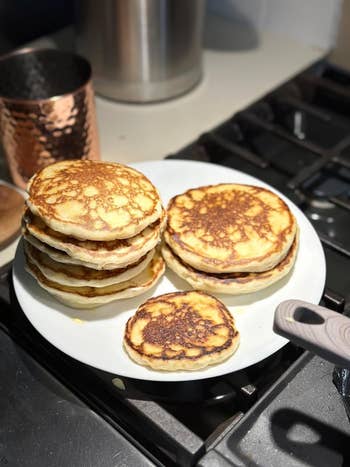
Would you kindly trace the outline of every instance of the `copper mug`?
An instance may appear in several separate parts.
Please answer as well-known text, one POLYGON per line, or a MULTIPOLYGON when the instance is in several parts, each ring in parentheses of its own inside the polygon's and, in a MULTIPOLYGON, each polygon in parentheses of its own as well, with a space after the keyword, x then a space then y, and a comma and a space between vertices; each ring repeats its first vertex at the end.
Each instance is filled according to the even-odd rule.
POLYGON ((95 111, 94 96, 91 79, 91 68, 88 61, 75 54, 54 49, 23 49, 0 58, 0 134, 5 154, 14 183, 21 188, 25 188, 29 179, 37 170, 54 162, 69 159, 100 159, 95 111))

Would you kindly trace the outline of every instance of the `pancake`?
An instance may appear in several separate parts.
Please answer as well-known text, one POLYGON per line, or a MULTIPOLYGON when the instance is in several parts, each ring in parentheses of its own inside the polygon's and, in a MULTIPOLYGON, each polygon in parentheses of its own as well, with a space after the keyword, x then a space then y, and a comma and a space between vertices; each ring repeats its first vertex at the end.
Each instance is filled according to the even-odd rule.
POLYGON ((239 345, 239 334, 235 327, 233 318, 223 303, 208 294, 198 291, 171 293, 152 298, 143 303, 128 321, 126 326, 124 338, 124 346, 130 357, 139 364, 149 366, 156 370, 174 371, 179 370, 195 370, 221 362, 233 354, 239 345))
POLYGON ((169 268, 173 270, 176 274, 186 281, 195 289, 213 293, 219 293, 237 295, 256 292, 265 288, 275 283, 287 275, 293 267, 297 256, 299 236, 297 233, 290 249, 285 258, 277 265, 268 271, 257 273, 238 272, 217 274, 213 273, 207 273, 197 270, 186 264, 165 244, 162 245, 162 254, 169 268))
POLYGON ((51 259, 49 256, 37 249, 25 240, 24 245, 25 254, 29 257, 31 261, 40 271, 46 278, 56 283, 64 285, 75 286, 103 287, 119 283, 131 279, 140 273, 147 266, 154 256, 155 250, 152 250, 136 262, 124 268, 120 268, 111 270, 98 270, 76 265, 70 265, 57 262, 51 259))
POLYGON ((171 199, 168 206, 168 222, 164 237, 171 248, 183 261, 196 269, 206 272, 215 273, 240 272, 262 272, 273 268, 284 258, 289 250, 294 239, 297 227, 296 221, 285 202, 278 196, 267 189, 255 186, 234 184, 219 184, 214 186, 208 186, 192 189, 171 199))
POLYGON ((24 230, 25 237, 33 244, 27 233, 34 237, 44 244, 40 249, 57 261, 68 263, 77 264, 98 269, 112 269, 124 267, 136 261, 143 256, 157 245, 159 241, 166 222, 165 210, 163 210, 161 217, 141 232, 135 236, 127 239, 106 241, 99 241, 79 240, 71 236, 67 236, 48 227, 39 217, 34 215, 27 208, 23 217, 26 231, 24 230), (56 252, 44 247, 46 245, 53 247, 56 252), (59 254, 58 250, 63 251, 66 255, 59 254), (65 258, 68 254, 71 258, 65 258))
MULTIPOLYGON (((117 264, 107 263, 103 265, 103 267, 90 263, 78 260, 68 255, 64 252, 51 247, 45 244, 30 234, 24 229, 22 233, 23 238, 37 249, 47 255, 53 260, 63 264, 83 266, 87 268, 94 269, 98 271, 104 271, 113 270, 121 267, 117 264)), ((128 265, 124 266, 125 269, 128 265)))
POLYGON ((117 284, 104 287, 79 287, 67 286, 59 284, 46 278, 35 264, 26 255, 26 269, 38 282, 40 286, 56 298, 60 302, 70 307, 77 308, 94 308, 113 301, 133 297, 144 293, 156 284, 163 274, 165 269, 165 263, 157 252, 146 268, 139 274, 130 280, 117 284))
POLYGON ((138 234, 161 216, 162 208, 158 191, 144 175, 132 168, 117 163, 85 160, 68 160, 52 164, 38 171, 30 180, 28 186, 29 196, 27 204, 33 213, 41 218, 49 227, 58 232, 84 240, 104 241, 128 238, 138 234))

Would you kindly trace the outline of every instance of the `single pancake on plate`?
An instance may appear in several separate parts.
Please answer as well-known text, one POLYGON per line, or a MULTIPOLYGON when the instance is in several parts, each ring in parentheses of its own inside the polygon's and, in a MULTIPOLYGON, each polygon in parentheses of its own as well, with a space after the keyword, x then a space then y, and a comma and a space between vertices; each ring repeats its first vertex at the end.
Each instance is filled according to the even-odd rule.
POLYGON ((37 216, 33 215, 29 209, 26 209, 23 218, 23 232, 25 237, 36 246, 41 245, 33 240, 33 236, 42 243, 41 248, 51 257, 51 253, 55 255, 54 260, 63 262, 83 265, 97 269, 112 269, 124 267, 135 262, 151 250, 156 247, 159 241, 166 222, 165 210, 162 210, 161 217, 147 227, 138 234, 130 238, 105 241, 101 241, 81 240, 55 231, 45 224, 43 220, 37 216), (64 254, 58 254, 60 250, 64 254))
POLYGON ((288 253, 296 235, 297 225, 295 218, 287 205, 277 194, 263 187, 239 184, 226 184, 196 187, 174 197, 169 202, 167 210, 168 221, 164 236, 166 242, 174 253, 184 262, 194 268, 208 273, 261 272, 274 268, 288 253))
POLYGON ((182 370, 195 370, 219 363, 231 356, 239 346, 239 333, 235 326, 234 320, 230 312, 222 302, 212 296, 200 291, 189 291, 187 292, 175 292, 162 295, 146 300, 129 320, 126 325, 124 337, 124 347, 131 358, 139 364, 148 366, 155 370, 173 371, 182 370))
POLYGON ((220 293, 233 295, 237 295, 251 293, 264 289, 277 282, 287 275, 293 268, 297 255, 299 239, 298 231, 286 256, 274 267, 268 271, 260 272, 243 272, 223 273, 219 274, 215 273, 207 273, 194 268, 185 263, 173 252, 169 246, 164 243, 161 249, 163 257, 168 267, 176 273, 180 277, 186 281, 195 289, 201 290, 212 293, 220 293))
POLYGON ((165 269, 165 262, 157 252, 153 257, 146 267, 137 275, 131 279, 112 285, 101 287, 77 286, 62 285, 47 278, 34 263, 31 259, 29 255, 25 253, 26 261, 25 265, 26 269, 38 282, 40 286, 56 298, 57 300, 66 305, 75 308, 94 308, 113 301, 137 296, 147 291, 157 283, 164 273, 165 269))
POLYGON ((83 240, 105 241, 128 238, 137 235, 162 216, 162 206, 159 194, 157 190, 147 177, 131 167, 116 163, 100 161, 76 160, 67 160, 49 165, 37 172, 30 180, 28 184, 29 196, 27 200, 27 204, 32 213, 42 219, 44 223, 57 232, 83 240))

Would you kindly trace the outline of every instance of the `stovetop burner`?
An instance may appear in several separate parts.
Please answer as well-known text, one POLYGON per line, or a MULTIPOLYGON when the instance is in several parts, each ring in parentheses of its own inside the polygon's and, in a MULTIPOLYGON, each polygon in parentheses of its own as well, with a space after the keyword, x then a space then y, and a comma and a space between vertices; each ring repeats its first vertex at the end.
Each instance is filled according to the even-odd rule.
MULTIPOLYGON (((201 135, 196 142, 167 157, 211 162, 238 169, 263 180, 282 192, 301 208, 317 230, 324 247, 327 264, 327 280, 323 304, 340 312, 350 307, 350 235, 350 90, 350 75, 324 62, 321 62, 269 94, 209 132, 201 135)), ((233 432, 246 413, 252 414, 261 401, 268 398, 271 402, 278 388, 285 386, 308 360, 301 349, 291 344, 264 361, 245 370, 221 377, 202 381, 179 383, 157 383, 127 379, 91 368, 64 355, 39 336, 25 317, 13 295, 10 309, 0 313, 0 325, 22 346, 89 405, 140 446, 159 465, 191 465, 229 432, 233 432)), ((0 284, 0 295, 8 302, 7 288, 0 284)))

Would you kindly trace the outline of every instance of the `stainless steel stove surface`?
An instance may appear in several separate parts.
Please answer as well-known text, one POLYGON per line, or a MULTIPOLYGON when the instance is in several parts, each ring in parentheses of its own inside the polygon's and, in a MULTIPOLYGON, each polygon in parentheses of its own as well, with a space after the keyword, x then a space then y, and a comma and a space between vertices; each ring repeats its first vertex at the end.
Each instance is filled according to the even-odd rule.
MULTIPOLYGON (((340 466, 350 465, 349 453, 350 427, 342 401, 332 381, 333 366, 290 344, 264 361, 245 370, 222 377, 193 382, 175 383, 156 383, 127 379, 91 368, 68 357, 53 347, 34 330, 19 307, 10 284, 9 268, 4 268, 0 280, 0 295, 3 303, 0 309, 0 352, 7 356, 0 365, 0 408, 11 402, 12 410, 6 410, 0 429, 0 464, 47 466, 47 450, 41 448, 42 457, 28 451, 25 465, 16 454, 13 432, 19 431, 23 448, 28 439, 51 446, 55 431, 70 430, 64 441, 72 448, 57 447, 59 461, 53 452, 51 465, 86 465, 87 452, 98 439, 98 462, 91 457, 91 465, 234 465, 268 466, 291 465, 340 466), (47 423, 41 409, 54 406, 58 399, 65 402, 65 423, 47 423), (71 454, 74 444, 87 443, 85 455, 71 454), (25 359, 33 363, 26 365, 20 381, 18 373, 8 370, 12 366, 19 368, 25 359), (26 388, 24 400, 16 385, 16 380, 26 388), (76 421, 77 411, 83 413, 80 426, 76 421), (37 393, 37 381, 47 389, 37 393), (102 443, 101 439, 110 439, 109 443, 102 443)), ((322 61, 211 131, 200 136, 197 141, 170 157, 208 161, 241 170, 262 179, 284 193, 303 210, 316 229, 324 246, 327 263, 327 282, 322 304, 341 312, 350 312, 350 75, 322 61)))

